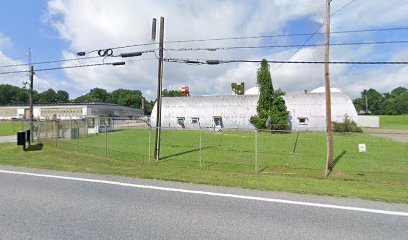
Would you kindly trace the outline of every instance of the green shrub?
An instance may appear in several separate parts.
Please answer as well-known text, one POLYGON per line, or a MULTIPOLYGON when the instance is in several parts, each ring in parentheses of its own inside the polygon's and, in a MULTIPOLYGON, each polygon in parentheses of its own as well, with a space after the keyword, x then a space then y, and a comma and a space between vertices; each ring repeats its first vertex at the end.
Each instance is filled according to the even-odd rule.
POLYGON ((333 131, 336 132, 362 132, 362 129, 353 121, 347 116, 346 116, 343 121, 344 122, 338 123, 340 122, 333 122, 333 131))

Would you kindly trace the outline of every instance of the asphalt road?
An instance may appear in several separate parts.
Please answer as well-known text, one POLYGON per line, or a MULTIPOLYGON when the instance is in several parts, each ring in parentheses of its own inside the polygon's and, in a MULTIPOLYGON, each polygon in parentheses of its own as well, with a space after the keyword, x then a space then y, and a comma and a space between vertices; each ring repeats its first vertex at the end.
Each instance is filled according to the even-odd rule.
POLYGON ((334 204, 347 207, 358 207, 407 213, 408 205, 400 204, 391 204, 361 200, 245 190, 237 189, 117 177, 105 177, 93 175, 10 168, 0 166, 0 239, 408 239, 408 215, 402 216, 372 212, 306 205, 302 203, 334 204), (4 172, 3 170, 20 171, 74 177, 76 179, 56 179, 51 177, 22 175, 4 172), (297 204, 262 201, 269 198, 274 199, 284 199, 303 202, 297 204), (77 178, 96 179, 125 183, 120 185, 109 182, 95 182, 83 181, 77 178), (173 188, 188 189, 180 191, 172 191, 173 188), (233 196, 248 196, 242 199, 225 194, 233 196))

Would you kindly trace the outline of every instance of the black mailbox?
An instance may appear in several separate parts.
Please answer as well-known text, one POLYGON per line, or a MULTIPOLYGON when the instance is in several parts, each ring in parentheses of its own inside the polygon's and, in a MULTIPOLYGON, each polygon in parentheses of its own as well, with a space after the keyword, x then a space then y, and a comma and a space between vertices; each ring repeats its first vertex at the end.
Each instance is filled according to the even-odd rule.
POLYGON ((26 139, 26 132, 24 131, 20 131, 18 132, 17 133, 17 145, 25 145, 26 139))

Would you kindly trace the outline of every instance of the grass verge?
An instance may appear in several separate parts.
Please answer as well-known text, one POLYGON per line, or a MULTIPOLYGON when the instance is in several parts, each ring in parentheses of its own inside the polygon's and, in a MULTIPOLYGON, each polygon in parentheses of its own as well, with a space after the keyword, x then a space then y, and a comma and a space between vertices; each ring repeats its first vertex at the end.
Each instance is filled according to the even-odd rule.
POLYGON ((396 116, 390 115, 384 115, 380 116, 380 128, 387 129, 393 129, 408 130, 408 115, 394 115, 396 116))
POLYGON ((297 138, 296 134, 258 134, 258 157, 260 173, 254 174, 254 144, 255 138, 253 133, 231 132, 217 134, 202 132, 203 151, 201 168, 199 162, 199 133, 194 131, 184 131, 162 132, 162 162, 148 161, 149 132, 145 130, 125 130, 76 140, 68 141, 63 140, 44 142, 44 147, 25 152, 14 144, 0 144, 0 164, 7 165, 109 175, 120 175, 132 177, 167 180, 243 188, 350 197, 395 202, 408 203, 408 145, 362 134, 342 135, 335 135, 335 165, 333 173, 326 179, 322 177, 325 163, 324 133, 303 133, 297 138), (367 143, 367 153, 358 153, 357 143, 367 143), (106 152, 104 148, 106 138, 108 148, 106 152))
POLYGON ((25 127, 25 123, 23 122, 14 122, 4 121, 0 121, 0 136, 5 136, 14 135, 19 131, 23 130, 25 127))

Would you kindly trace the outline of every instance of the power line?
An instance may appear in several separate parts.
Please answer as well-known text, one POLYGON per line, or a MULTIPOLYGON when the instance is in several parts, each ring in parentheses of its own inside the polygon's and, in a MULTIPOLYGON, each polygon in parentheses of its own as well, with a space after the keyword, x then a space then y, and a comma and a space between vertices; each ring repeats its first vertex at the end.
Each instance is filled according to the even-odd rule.
POLYGON ((115 62, 111 62, 109 63, 100 63, 92 64, 78 65, 70 66, 60 67, 46 68, 38 69, 34 70, 37 72, 46 71, 56 70, 67 69, 77 68, 90 67, 94 66, 109 65, 125 65, 123 64, 115 64, 115 62))
POLYGON ((350 2, 346 4, 342 7, 330 15, 333 16, 335 15, 350 5, 356 1, 357 0, 354 0, 350 1, 350 2))
MULTIPOLYGON (((196 64, 200 65, 201 64, 214 65, 232 63, 261 63, 263 60, 199 60, 179 59, 163 59, 167 62, 174 63, 192 64, 196 64)), ((407 65, 408 63, 407 61, 330 61, 329 64, 343 64, 364 65, 407 65)), ((298 61, 276 60, 267 60, 268 63, 277 64, 287 64, 285 63, 292 64, 324 64, 326 61, 298 61)))
MULTIPOLYGON (((113 66, 120 65, 124 65, 125 62, 109 62, 107 63, 97 63, 91 64, 77 65, 60 67, 44 68, 36 69, 35 72, 46 71, 57 70, 66 69, 79 68, 95 66, 108 65, 115 65, 113 66)), ((0 75, 10 74, 19 73, 26 73, 31 71, 29 70, 16 70, 18 71, 14 71, 0 72, 0 75)), ((129 60, 129 62, 133 62, 142 61, 153 60, 157 58, 147 58, 145 59, 135 59, 129 60)))
MULTIPOLYGON (((322 26, 321 25, 318 30, 314 32, 310 33, 302 33, 286 34, 270 35, 252 36, 230 37, 213 38, 203 39, 178 40, 175 40, 165 41, 165 43, 177 43, 198 42, 214 41, 235 40, 253 39, 266 38, 279 38, 284 37, 303 36, 307 36, 319 34, 325 34, 323 33, 318 33, 318 32, 322 26)), ((407 30, 408 28, 408 27, 396 27, 394 28, 387 28, 371 29, 355 30, 333 31, 330 33, 333 34, 355 33, 362 32, 369 32, 384 31, 388 31, 407 30)), ((331 15, 332 16, 343 10, 345 8, 357 0, 353 0, 341 8, 331 15)), ((322 25, 325 23, 323 21, 322 25)))
MULTIPOLYGON (((316 31, 307 38, 302 45, 298 47, 299 48, 295 50, 288 59, 288 61, 292 59, 304 46, 305 48, 305 46, 313 37, 314 36, 318 33, 323 26, 324 24, 324 22, 323 22, 316 31)), ((278 66, 278 67, 271 71, 271 75, 273 73, 283 66, 285 64, 282 64, 278 66)))
MULTIPOLYGON (((98 63, 92 64, 76 65, 72 66, 58 67, 46 68, 36 69, 35 72, 45 71, 58 70, 63 69, 67 69, 78 68, 95 66, 108 65, 124 65, 122 64, 117 64, 122 62, 110 62, 108 63, 98 63)), ((19 70, 21 71, 16 71, 0 72, 0 75, 10 74, 19 73, 24 73, 31 72, 28 70, 19 70)))
MULTIPOLYGON (((314 33, 307 39, 306 40, 303 44, 304 45, 306 45, 312 37, 316 35, 324 25, 326 22, 325 20, 314 33)), ((356 1, 357 0, 353 0, 348 3, 332 14, 329 15, 332 16, 333 16, 344 9, 348 6, 352 4, 352 3, 356 1)), ((288 61, 292 59, 304 46, 300 46, 288 59, 288 61)), ((271 72, 271 74, 278 70, 280 68, 284 65, 284 63, 280 65, 271 72)))
MULTIPOLYGON (((90 57, 72 58, 55 60, 43 61, 35 62, 31 63, 31 65, 37 65, 55 63, 64 62, 75 61, 91 59, 102 58, 99 56, 90 56, 90 57)), ((28 66, 29 64, 23 63, 25 64, 20 64, 4 65, 0 66, 0 68, 16 67, 23 66, 28 66)), ((149 49, 151 50, 138 51, 141 53, 148 53, 155 52, 155 49, 149 49)), ((119 55, 114 55, 108 57, 121 57, 120 53, 119 55)))
MULTIPOLYGON (((64 59, 56 60, 43 61, 35 62, 34 62, 30 64, 32 65, 36 65, 52 63, 63 62, 73 61, 85 59, 89 59, 100 58, 99 56, 95 56, 91 57, 75 58, 64 59)), ((31 65, 27 63, 22 63, 24 64, 18 64, 4 65, 0 66, 0 68, 16 67, 21 66, 26 66, 31 65)))
MULTIPOLYGON (((200 42, 212 41, 233 40, 246 39, 269 38, 289 37, 294 36, 310 36, 323 34, 318 32, 321 28, 321 26, 313 33, 299 33, 291 34, 269 35, 258 36, 238 37, 228 37, 222 38, 202 39, 186 40, 172 41, 168 41, 164 43, 200 42)), ((332 31, 331 34, 339 34, 356 33, 373 32, 396 31, 404 30, 408 30, 408 27, 396 27, 392 28, 384 28, 370 29, 350 30, 336 31, 332 31)), ((76 61, 88 59, 101 58, 98 56, 92 56, 90 57, 72 58, 56 60, 45 61, 33 62, 32 65, 36 65, 54 63, 61 62, 76 61)), ((16 67, 23 66, 28 66, 28 63, 23 63, 21 64, 16 64, 4 65, 0 66, 0 68, 16 67)), ((141 46, 144 44, 135 44, 133 45, 128 45, 111 48, 109 49, 117 49, 130 47, 137 46, 141 46)), ((154 52, 155 50, 153 49, 151 50, 141 51, 143 52, 154 52)), ((152 45, 157 43, 149 43, 145 45, 152 45)), ((97 49, 92 51, 98 51, 97 49)), ((309 41, 307 40, 305 44, 309 41)))
MULTIPOLYGON (((270 35, 252 36, 230 37, 213 38, 205 39, 199 39, 181 40, 177 40, 167 41, 164 43, 178 43, 199 42, 215 41, 234 40, 254 39, 269 38, 277 38, 288 37, 303 36, 318 35, 322 35, 325 33, 321 33, 317 32, 319 31, 321 27, 320 26, 318 30, 317 31, 308 33, 302 33, 284 34, 270 35)), ((408 27, 396 27, 392 28, 387 28, 365 29, 361 29, 336 31, 332 31, 331 34, 339 34, 356 33, 373 32, 396 31, 404 30, 408 30, 408 27)))
MULTIPOLYGON (((172 48, 164 49, 167 51, 214 51, 223 50, 244 49, 251 49, 272 48, 282 48, 303 47, 325 46, 325 44, 320 43, 322 44, 306 44, 284 45, 272 45, 250 46, 239 46, 225 47, 203 48, 180 48, 176 49, 172 48)), ((363 42, 359 42, 337 43, 331 43, 330 46, 339 46, 360 45, 367 45, 388 44, 404 44, 408 43, 408 40, 398 40, 394 41, 381 41, 363 42)))
POLYGON ((151 42, 153 43, 148 43, 136 44, 126 45, 114 47, 105 48, 95 49, 87 51, 82 52, 84 55, 87 54, 103 50, 110 50, 121 49, 134 47, 147 46, 156 45, 159 43, 155 42, 151 42))

